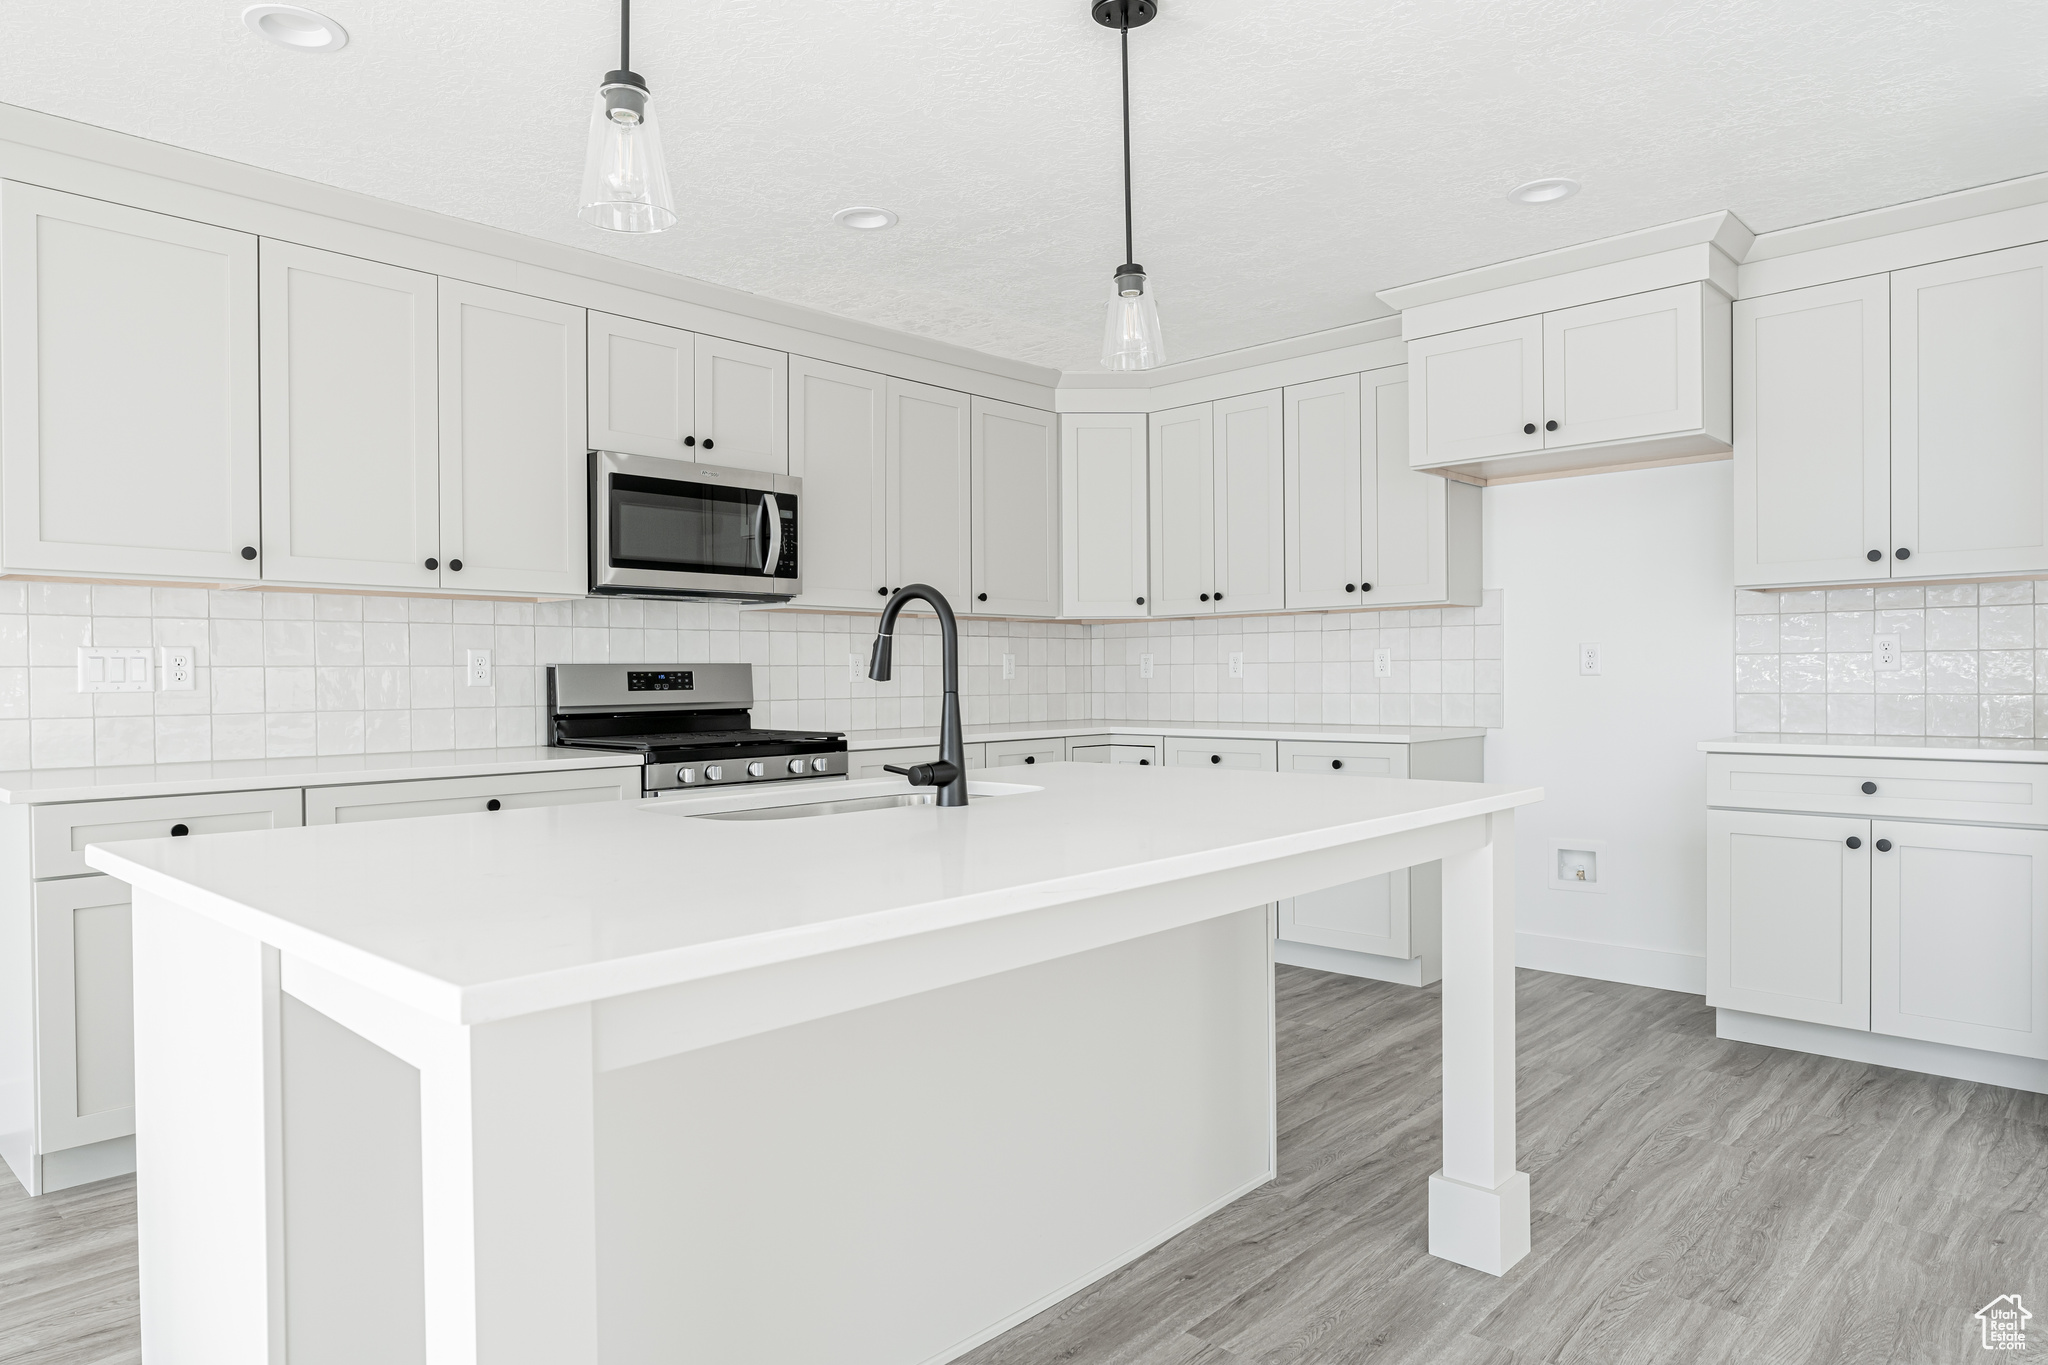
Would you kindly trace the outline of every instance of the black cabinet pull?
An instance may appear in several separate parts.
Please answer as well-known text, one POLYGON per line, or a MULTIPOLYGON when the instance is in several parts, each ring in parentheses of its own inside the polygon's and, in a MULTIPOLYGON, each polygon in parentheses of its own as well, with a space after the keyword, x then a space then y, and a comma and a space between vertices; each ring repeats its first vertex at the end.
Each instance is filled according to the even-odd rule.
POLYGON ((715 442, 710 438, 706 438, 702 443, 704 449, 709 450, 713 448, 715 442))
POLYGON ((1352 583, 1347 583, 1344 590, 1348 593, 1353 593, 1357 591, 1357 585, 1352 583))
POLYGON ((424 561, 425 568, 429 570, 437 570, 439 566, 438 558, 430 557, 424 561))
POLYGON ((1873 549, 1867 553, 1867 559, 1872 562, 1877 562, 1882 560, 1883 554, 1882 550, 1873 549))
POLYGON ((1332 770, 1341 770, 1344 762, 1340 759, 1332 759, 1331 764, 1332 770))
POLYGON ((1035 755, 1026 755, 1024 758, 1024 763, 1028 765, 1035 764, 1035 755))
POLYGON ((501 809, 501 801, 495 797, 487 801, 486 810, 495 812, 501 809))
POLYGON ((258 550, 253 546, 244 546, 240 552, 241 556, 244 560, 253 560, 257 558, 258 550))
POLYGON ((173 824, 170 830, 171 837, 181 837, 189 835, 190 831, 189 826, 183 823, 173 824))
POLYGON ((1214 594, 1214 600, 1219 602, 1223 599, 1223 595, 1220 591, 1214 594))
POLYGON ((1535 423, 1525 423, 1523 428, 1524 434, 1534 434, 1537 429, 1535 423))
POLYGON ((1854 850, 1859 849, 1863 843, 1860 837, 1852 836, 1846 839, 1846 845, 1849 849, 1854 850))
POLYGON ((977 594, 977 600, 985 603, 988 599, 988 594, 984 592, 977 594))
POLYGON ((1873 781, 1866 781, 1861 784, 1860 790, 1865 794, 1874 794, 1878 791, 1877 784, 1873 781))
POLYGON ((696 444, 696 438, 693 435, 684 437, 683 444, 687 447, 694 447, 696 444))
POLYGON ((1150 766, 1150 759, 1140 759, 1138 762, 1140 766, 1150 766))
POLYGON ((1554 419, 1545 422, 1545 431, 1556 431, 1559 426, 1558 422, 1554 419))
POLYGON ((1212 755, 1209 761, 1213 764, 1220 764, 1221 760, 1220 755, 1212 755))
POLYGON ((1902 561, 1911 558, 1911 550, 1901 547, 1895 551, 1896 558, 1902 561))
POLYGON ((449 567, 451 571, 460 572, 464 566, 460 559, 451 559, 449 562, 449 567))
POLYGON ((1202 593, 1200 596, 1200 601, 1207 602, 1210 600, 1210 594, 1206 593, 1202 593))
POLYGON ((1892 842, 1888 839, 1881 838, 1876 841, 1874 846, 1877 851, 1882 852, 1890 852, 1893 846, 1892 842))
POLYGON ((1361 586, 1361 592, 1370 592, 1373 586, 1369 583, 1363 583, 1361 586))
POLYGON ((1144 605, 1146 600, 1143 596, 1140 596, 1135 599, 1137 605, 1144 605))

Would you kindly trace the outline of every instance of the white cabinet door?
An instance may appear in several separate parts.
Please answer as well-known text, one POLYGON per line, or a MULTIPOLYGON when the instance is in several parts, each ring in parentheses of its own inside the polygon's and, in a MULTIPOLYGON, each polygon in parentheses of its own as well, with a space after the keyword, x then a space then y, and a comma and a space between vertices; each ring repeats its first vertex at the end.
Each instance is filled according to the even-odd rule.
POLYGON ((1215 484, 1212 405, 1205 403, 1150 415, 1150 523, 1152 615, 1211 613, 1216 538, 1214 512, 1215 484))
POLYGON ((1411 464, 1420 467, 1542 450, 1544 318, 1537 315, 1409 341, 1408 361, 1415 390, 1411 415, 1411 464))
POLYGON ((1067 757, 1066 739, 1060 736, 1042 738, 1002 741, 989 741, 985 746, 987 767, 1020 766, 1033 766, 1065 761, 1067 757))
POLYGON ((425 561, 439 557, 437 351, 437 279, 432 275, 267 239, 261 243, 263 575, 266 579, 416 589, 435 589, 441 578, 425 561))
POLYGON ((1285 606, 1285 542, 1282 413, 1282 390, 1270 391, 1214 402, 1213 466, 1215 487, 1212 501, 1215 542, 1211 596, 1217 611, 1277 611, 1285 606))
POLYGON ((1876 820, 1871 861, 1871 1028, 1874 1032, 2033 1058, 2048 1058, 2048 832, 1876 820))
POLYGON ((594 311, 587 315, 588 444, 590 449, 681 459, 694 459, 695 416, 694 395, 694 333, 657 324, 594 311))
POLYGON ((788 473, 788 444, 787 405, 788 358, 785 353, 699 334, 695 340, 695 428, 698 458, 708 464, 776 473, 788 473))
POLYGON ((639 769, 608 768, 463 778, 359 784, 308 788, 305 793, 305 824, 319 825, 466 813, 485 813, 516 809, 641 798, 639 769))
MULTIPOLYGON (((1286 388, 1283 395, 1287 510, 1287 565, 1286 606, 1293 609, 1358 606, 1362 564, 1361 533, 1365 509, 1361 439, 1360 376, 1349 375, 1286 388)), ((1408 456, 1405 446, 1393 454, 1406 467, 1408 456)))
POLYGON ((130 887, 115 878, 97 875, 34 885, 37 1040, 37 1103, 42 1151, 51 1151, 124 1136, 134 1131, 134 1072, 130 887))
POLYGON ((1892 521, 1895 574, 1920 576, 2048 570, 2048 244, 2037 244, 1896 272, 1892 276, 1892 521))
POLYGON ((1844 817, 1713 810, 1708 812, 1708 1005, 1859 1030, 1870 1029, 1870 934, 1871 830, 1869 821, 1844 817))
POLYGON ((1099 741, 1078 743, 1069 741, 1067 759, 1074 762, 1152 766, 1158 762, 1156 745, 1130 742, 1099 741))
POLYGON ((1143 414, 1067 414, 1062 417, 1062 492, 1063 614, 1071 616, 1133 615, 1146 607, 1148 586, 1147 419, 1143 414))
POLYGON ((887 554, 887 381, 880 375, 801 357, 790 358, 790 473, 804 481, 798 511, 800 569, 803 586, 800 603, 825 607, 877 607, 885 597, 890 573, 887 554))
POLYGON ((1733 309, 1734 576, 1738 585, 1775 585, 1888 577, 1892 570, 1889 276, 1879 275, 1737 301, 1733 309))
POLYGON ((1364 499, 1360 604, 1373 606, 1446 602, 1453 599, 1451 541, 1455 538, 1472 563, 1463 566, 1463 600, 1477 602, 1477 488, 1416 470, 1408 463, 1408 368, 1398 365, 1360 375, 1362 458, 1364 499))
POLYGON ((1402 959, 1413 957, 1411 930, 1410 895, 1412 869, 1405 869, 1279 901, 1278 937, 1288 941, 1308 943, 1402 959))
MULTIPOLYGON (((850 780, 901 780, 901 775, 888 772, 888 766, 905 767, 919 763, 929 763, 938 759, 938 746, 933 745, 851 751, 848 758, 850 780)), ((962 747, 969 771, 978 771, 986 766, 985 745, 971 742, 962 747)), ((830 790, 821 794, 821 799, 830 799, 830 790)))
POLYGON ((1547 448, 1627 440, 1702 427, 1701 284, 1689 284, 1552 312, 1543 317, 1544 352, 1542 366, 1544 394, 1542 433, 1547 448))
POLYGON ((444 278, 439 286, 441 587, 515 593, 581 595, 588 589, 584 311, 564 304, 444 278))
POLYGON ((887 382, 888 404, 887 506, 890 590, 918 582, 935 588, 963 608, 969 603, 972 578, 968 397, 952 391, 891 378, 887 382))
POLYGON ((1211 767, 1263 771, 1277 771, 1276 742, 1202 737, 1169 737, 1163 741, 1166 763, 1171 766, 1211 767))
POLYGON ((259 575, 258 243, 253 235, 10 182, 0 186, 0 505, 5 505, 0 559, 7 570, 253 580, 259 575))
POLYGON ((967 609, 1013 616, 1056 616, 1059 611, 1059 466, 1057 418, 1051 413, 977 397, 972 399, 971 467, 974 597, 967 609))

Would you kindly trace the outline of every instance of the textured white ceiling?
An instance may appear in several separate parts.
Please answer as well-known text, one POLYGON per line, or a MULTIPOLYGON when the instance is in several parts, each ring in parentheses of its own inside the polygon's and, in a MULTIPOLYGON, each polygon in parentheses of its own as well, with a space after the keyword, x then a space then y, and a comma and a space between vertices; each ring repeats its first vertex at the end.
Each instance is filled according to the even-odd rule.
MULTIPOLYGON (((1121 258, 1115 35, 1086 19, 1087 0, 640 0, 633 59, 657 95, 683 223, 655 239, 619 239, 573 219, 590 91, 616 58, 616 4, 602 0, 327 0, 353 40, 339 55, 297 54, 255 39, 239 23, 242 0, 12 0, 0 36, 0 100, 629 259, 780 299, 1063 369, 1094 369, 1110 272, 1121 258), (857 202, 896 209, 901 227, 867 235, 832 227, 830 213, 857 202)), ((1161 0, 1162 17, 1133 36, 1138 257, 1152 272, 1176 361, 1380 316, 1376 289, 1728 207, 1758 232, 2048 169, 2048 4, 2033 0, 1295 0, 1161 0), (1503 202, 1510 186, 1546 174, 1583 179, 1577 199, 1532 209, 1503 202)))

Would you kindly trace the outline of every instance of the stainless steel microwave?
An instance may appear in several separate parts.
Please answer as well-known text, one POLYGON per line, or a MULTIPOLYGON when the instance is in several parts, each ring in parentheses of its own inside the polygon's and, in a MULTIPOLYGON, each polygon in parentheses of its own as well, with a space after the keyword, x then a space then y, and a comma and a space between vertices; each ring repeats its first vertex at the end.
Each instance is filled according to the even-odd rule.
POLYGON ((592 594, 649 597, 671 596, 765 601, 786 600, 800 592, 799 523, 800 479, 755 471, 716 467, 675 459, 593 451, 590 456, 591 590, 592 594))

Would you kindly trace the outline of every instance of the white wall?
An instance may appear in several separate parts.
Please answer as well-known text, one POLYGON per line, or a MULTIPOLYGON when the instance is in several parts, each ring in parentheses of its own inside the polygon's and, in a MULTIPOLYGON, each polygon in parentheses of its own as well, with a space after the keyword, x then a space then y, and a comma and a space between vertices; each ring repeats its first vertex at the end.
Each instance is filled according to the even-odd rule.
POLYGON ((1697 743, 1733 732, 1731 463, 1720 462, 1490 487, 1485 490, 1486 586, 1503 590, 1506 725, 1488 738, 1487 779, 1540 784, 1547 798, 1518 815, 1517 902, 1520 965, 1674 989, 1704 992, 1704 760, 1697 743), (1551 888, 1552 839, 1604 841, 1598 895, 1551 888), (1577 648, 1582 641, 1601 644, 1604 670, 1598 678, 1578 675, 1577 648))

